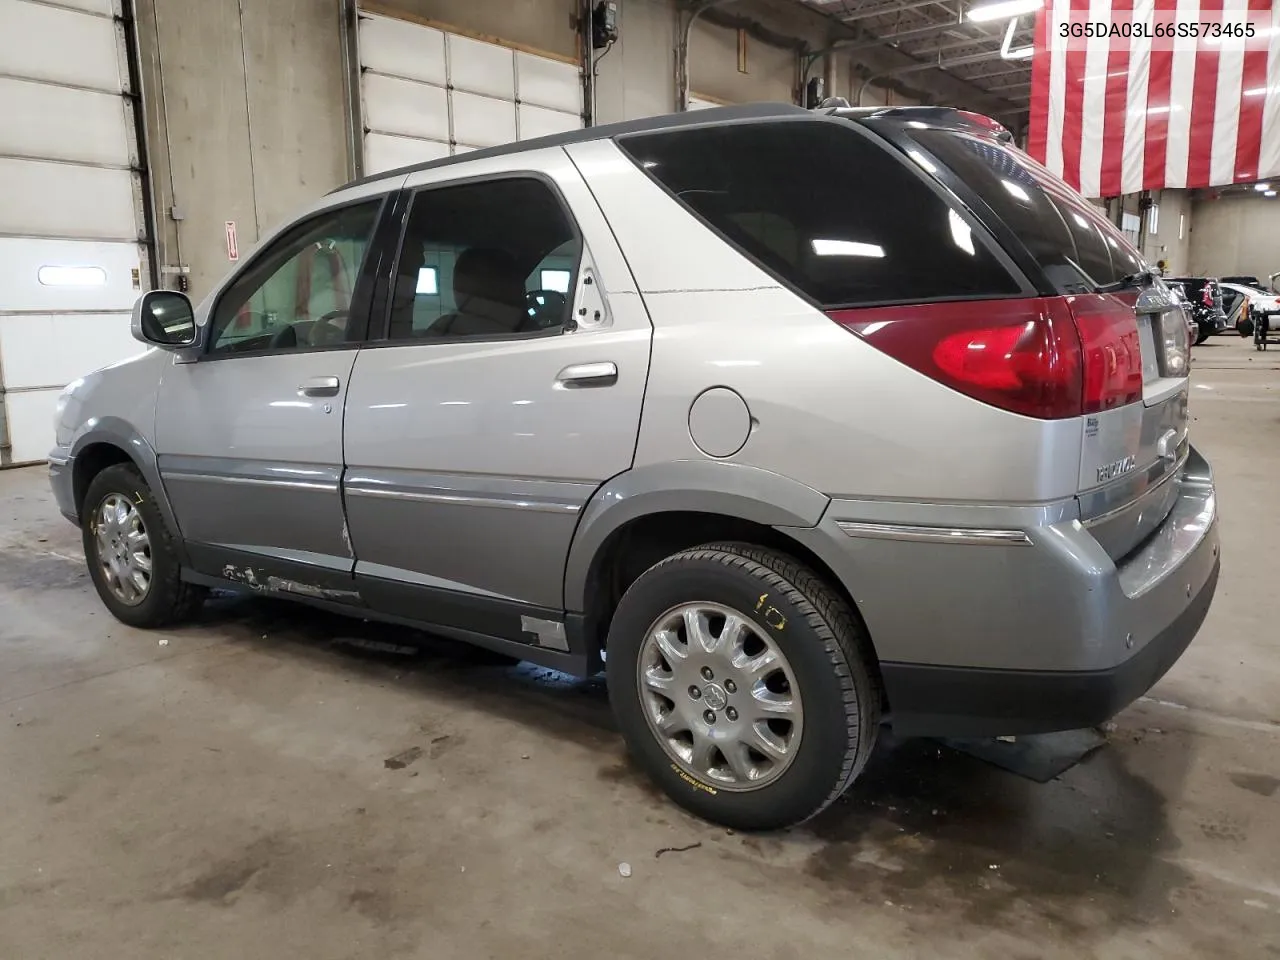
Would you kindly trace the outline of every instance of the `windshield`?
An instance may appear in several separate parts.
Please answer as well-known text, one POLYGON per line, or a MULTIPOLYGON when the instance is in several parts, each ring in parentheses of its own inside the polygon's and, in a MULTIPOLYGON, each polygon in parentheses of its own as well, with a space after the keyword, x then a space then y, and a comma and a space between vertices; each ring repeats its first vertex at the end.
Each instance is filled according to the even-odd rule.
MULTIPOLYGON (((1085 293, 1150 269, 1138 251, 1100 211, 1045 168, 1020 151, 991 140, 954 130, 911 130, 912 137, 976 191, 1018 237, 1041 266, 1050 282, 1062 293, 1085 293)), ((938 168, 917 152, 907 151, 926 171, 936 174, 938 168)))

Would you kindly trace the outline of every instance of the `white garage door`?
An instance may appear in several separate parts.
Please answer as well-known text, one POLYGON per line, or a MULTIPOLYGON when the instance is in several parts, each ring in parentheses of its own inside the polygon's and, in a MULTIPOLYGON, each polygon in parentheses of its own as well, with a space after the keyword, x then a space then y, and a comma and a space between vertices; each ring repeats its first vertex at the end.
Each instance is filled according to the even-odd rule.
POLYGON ((130 338, 128 313, 148 271, 140 240, 141 185, 131 101, 125 96, 129 86, 124 36, 111 0, 59 0, 60 6, 26 0, 0 0, 0 243, 0 465, 43 460, 54 443, 52 421, 56 397, 64 385, 84 373, 138 352, 141 347, 130 338))
POLYGON ((359 39, 366 174, 481 148, 581 128, 582 98, 579 71, 576 63, 517 50, 406 21, 361 12, 359 39))

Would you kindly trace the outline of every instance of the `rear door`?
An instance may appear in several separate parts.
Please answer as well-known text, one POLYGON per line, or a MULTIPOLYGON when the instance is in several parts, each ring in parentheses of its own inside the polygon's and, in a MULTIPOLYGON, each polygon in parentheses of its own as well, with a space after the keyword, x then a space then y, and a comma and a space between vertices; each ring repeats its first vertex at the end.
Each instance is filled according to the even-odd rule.
POLYGON ((359 352, 345 413, 345 497, 360 590, 370 603, 388 612, 511 639, 526 639, 523 615, 558 624, 562 618, 564 565, 579 513, 599 484, 632 465, 649 359, 651 328, 627 266, 582 178, 560 148, 470 163, 464 176, 454 167, 411 174, 404 188, 412 192, 383 339, 359 352))
POLYGON ((912 131, 911 137, 929 153, 915 157, 926 169, 972 195, 998 237, 1022 246, 1039 267, 1051 292, 1066 296, 1077 324, 1088 368, 1078 487, 1081 518, 1114 559, 1127 554, 1166 517, 1177 493, 1171 480, 1187 455, 1188 342, 1186 326, 1173 294, 1158 278, 1124 289, 1124 279, 1151 271, 1138 252, 1098 209, 1026 155, 989 138, 939 129, 912 131), (1105 396, 1090 399, 1089 384, 1105 384, 1105 396))

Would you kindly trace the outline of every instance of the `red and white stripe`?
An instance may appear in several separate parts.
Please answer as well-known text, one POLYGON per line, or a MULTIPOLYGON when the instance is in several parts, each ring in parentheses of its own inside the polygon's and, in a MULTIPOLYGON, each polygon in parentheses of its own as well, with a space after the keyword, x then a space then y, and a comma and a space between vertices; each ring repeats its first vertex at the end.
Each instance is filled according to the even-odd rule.
POLYGON ((1037 16, 1028 151, 1088 197, 1107 197, 1149 189, 1215 186, 1280 177, 1280 4, 1265 0, 1050 0, 1037 16), (1262 26, 1265 38, 1249 43, 1214 43, 1194 40, 1090 38, 1063 43, 1055 26, 1070 20, 1109 23, 1130 18, 1136 23, 1187 23, 1245 18, 1262 26))

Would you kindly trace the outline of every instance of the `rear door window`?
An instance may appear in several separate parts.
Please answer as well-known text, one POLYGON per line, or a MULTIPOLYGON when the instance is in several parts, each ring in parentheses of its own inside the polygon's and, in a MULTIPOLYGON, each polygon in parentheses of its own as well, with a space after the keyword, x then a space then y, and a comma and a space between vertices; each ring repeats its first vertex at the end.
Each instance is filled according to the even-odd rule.
POLYGON ((1146 269, 1139 254, 1118 229, 1095 208, 1027 155, 989 139, 954 131, 922 130, 912 132, 912 137, 977 192, 997 216, 1018 236, 1054 286, 1062 293, 1083 293, 1146 269))
POLYGON ((559 333, 568 317, 569 297, 582 253, 581 239, 557 195, 546 182, 530 177, 508 177, 419 190, 412 201, 397 262, 388 333, 389 340, 425 340, 462 337, 492 339, 559 333))
POLYGON ((844 122, 806 121, 726 125, 628 136, 618 141, 624 151, 678 200, 736 247, 783 281, 825 308, 1018 295, 1023 290, 991 246, 920 174, 873 139, 844 122))

